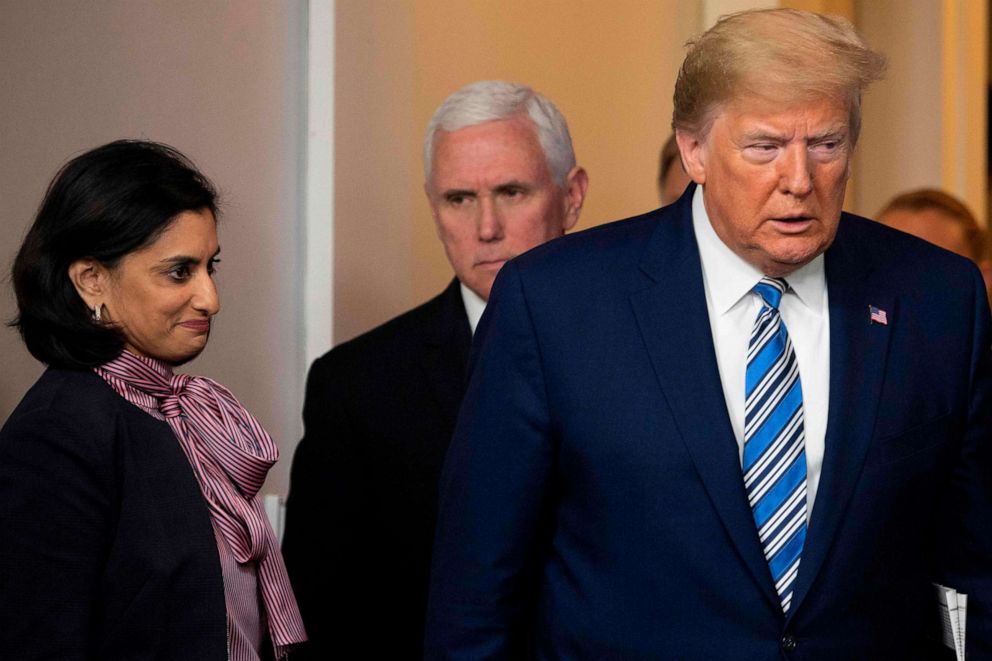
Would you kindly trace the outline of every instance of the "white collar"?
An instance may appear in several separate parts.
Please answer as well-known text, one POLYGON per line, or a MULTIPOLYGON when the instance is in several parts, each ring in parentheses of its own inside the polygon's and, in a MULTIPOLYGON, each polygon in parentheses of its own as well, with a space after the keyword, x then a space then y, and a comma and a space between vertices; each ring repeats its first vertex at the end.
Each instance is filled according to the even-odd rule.
POLYGON ((473 291, 464 284, 460 282, 460 290, 462 299, 470 325, 473 336, 477 326, 486 306, 486 302, 473 291))
MULTIPOLYGON (((692 201, 692 220, 707 288, 710 293, 715 310, 719 314, 724 314, 742 299, 765 274, 735 253, 719 238, 712 226, 705 208, 703 186, 697 186, 692 201)), ((821 314, 826 287, 824 267, 824 258, 821 254, 786 277, 790 287, 809 310, 817 315, 821 314)))

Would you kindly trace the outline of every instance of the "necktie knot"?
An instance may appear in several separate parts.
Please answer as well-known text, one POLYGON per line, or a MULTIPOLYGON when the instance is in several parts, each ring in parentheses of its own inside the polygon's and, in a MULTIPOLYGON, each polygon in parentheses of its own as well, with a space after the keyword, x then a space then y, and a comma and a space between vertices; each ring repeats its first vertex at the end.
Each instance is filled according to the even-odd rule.
POLYGON ((786 280, 782 278, 774 278, 765 276, 754 286, 753 291, 759 295, 767 306, 778 311, 782 296, 789 286, 786 280))
POLYGON ((173 393, 178 396, 184 392, 189 382, 192 378, 189 374, 180 373, 173 375, 170 381, 170 386, 173 393))
POLYGON ((191 378, 189 374, 174 374, 169 383, 169 388, 170 392, 160 399, 159 405, 159 409, 163 416, 167 418, 172 418, 179 417, 182 411, 179 399, 182 394, 184 394, 186 387, 191 378))

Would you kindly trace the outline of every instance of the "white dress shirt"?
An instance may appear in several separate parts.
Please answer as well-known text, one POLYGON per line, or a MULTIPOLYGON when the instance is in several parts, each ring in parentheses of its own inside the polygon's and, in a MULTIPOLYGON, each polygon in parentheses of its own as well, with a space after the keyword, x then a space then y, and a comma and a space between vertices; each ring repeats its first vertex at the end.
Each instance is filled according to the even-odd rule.
MULTIPOLYGON (((696 188, 692 208, 694 229, 701 259, 707 306, 719 371, 730 418, 742 460, 744 438, 746 353, 752 328, 761 306, 760 296, 750 290, 765 275, 732 251, 713 230, 704 205, 704 192, 701 186, 696 188)), ((824 271, 823 254, 786 277, 791 289, 781 298, 780 313, 792 341, 798 362, 803 396, 804 414, 808 514, 812 512, 823 460, 829 396, 829 371, 830 361, 828 296, 824 271)))
POLYGON ((460 289, 463 302, 470 325, 473 336, 480 319, 485 309, 486 302, 473 291, 460 282, 460 289))

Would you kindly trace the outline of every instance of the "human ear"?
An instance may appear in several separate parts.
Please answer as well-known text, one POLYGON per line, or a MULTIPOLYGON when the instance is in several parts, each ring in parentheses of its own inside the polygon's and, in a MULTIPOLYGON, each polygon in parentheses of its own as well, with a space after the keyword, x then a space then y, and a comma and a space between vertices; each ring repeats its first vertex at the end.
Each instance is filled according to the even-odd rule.
POLYGON ((92 310, 101 308, 108 290, 109 273, 105 266, 95 259, 91 258, 81 258, 72 262, 68 268, 68 275, 77 292, 87 306, 92 310))
POLYGON ((562 227, 563 233, 569 230, 577 223, 584 201, 588 187, 589 181, 587 172, 582 168, 576 165, 567 175, 564 187, 565 191, 565 203, 566 207, 562 227))
POLYGON ((703 137, 694 132, 690 132, 682 129, 676 129, 675 134, 685 171, 694 182, 700 185, 705 184, 705 171, 706 157, 703 137))

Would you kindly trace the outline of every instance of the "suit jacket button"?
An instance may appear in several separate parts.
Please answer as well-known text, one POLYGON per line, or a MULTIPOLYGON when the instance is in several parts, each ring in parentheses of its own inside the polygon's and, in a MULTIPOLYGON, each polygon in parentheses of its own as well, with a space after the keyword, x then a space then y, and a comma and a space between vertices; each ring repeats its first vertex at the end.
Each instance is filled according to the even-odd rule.
POLYGON ((781 647, 783 651, 787 652, 791 652, 795 650, 797 646, 797 641, 792 635, 788 634, 782 638, 781 643, 781 647))

